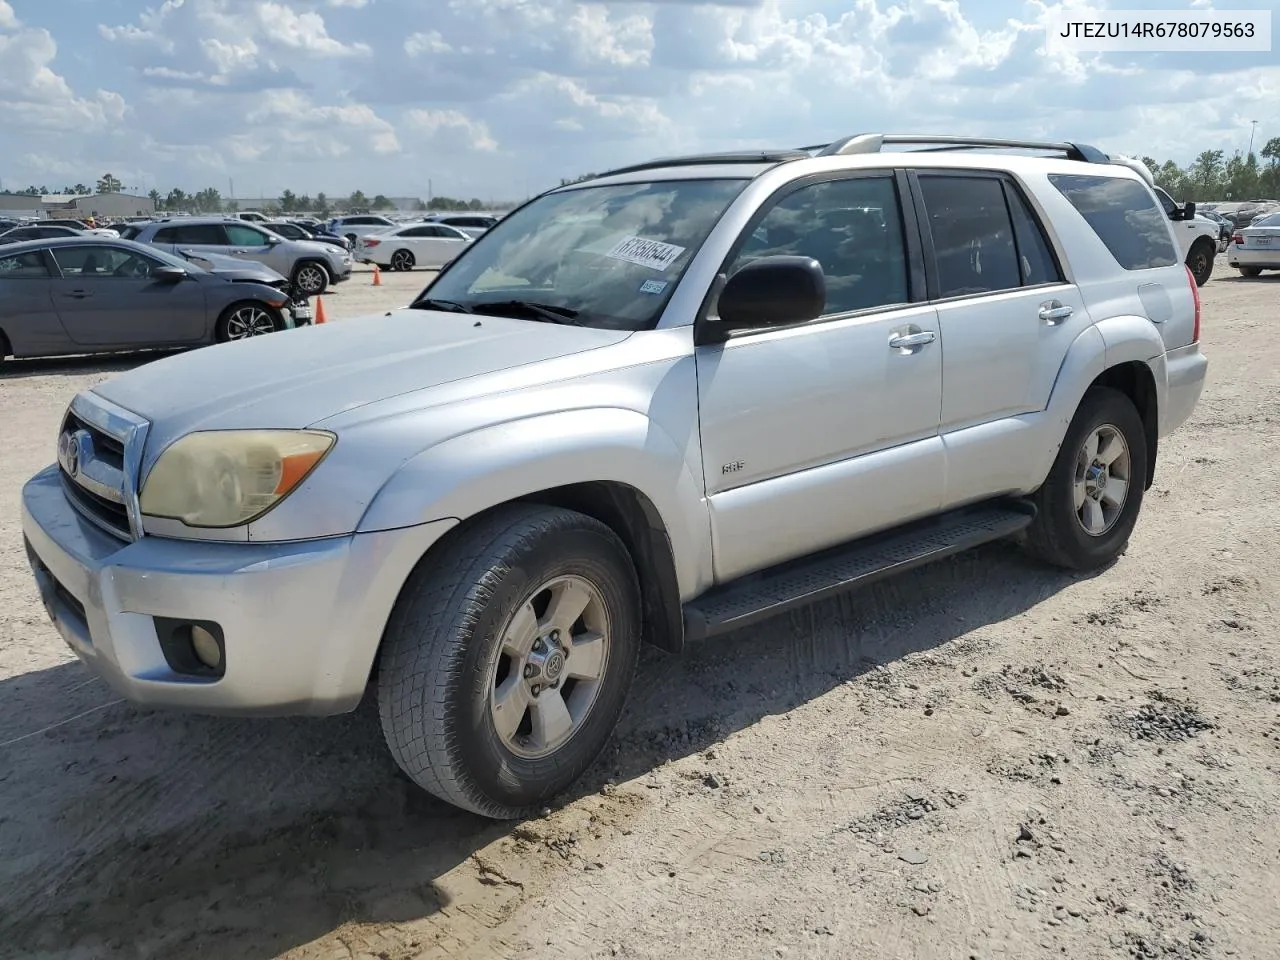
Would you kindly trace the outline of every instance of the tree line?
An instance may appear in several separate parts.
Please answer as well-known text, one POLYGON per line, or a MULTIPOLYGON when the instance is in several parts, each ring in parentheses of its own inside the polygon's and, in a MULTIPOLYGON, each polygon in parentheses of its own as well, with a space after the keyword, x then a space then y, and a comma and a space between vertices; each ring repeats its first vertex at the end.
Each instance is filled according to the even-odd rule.
POLYGON ((1210 150, 1200 153, 1192 164, 1182 168, 1171 160, 1160 163, 1147 155, 1141 159, 1151 170, 1157 183, 1179 202, 1190 200, 1201 202, 1246 201, 1267 199, 1280 200, 1280 137, 1273 137, 1266 142, 1258 153, 1245 154, 1239 151, 1228 157, 1223 150, 1210 150))
MULTIPOLYGON (((369 213, 396 209, 396 203, 384 195, 376 194, 371 199, 358 189, 346 197, 330 198, 323 192, 312 196, 285 190, 279 197, 262 201, 261 212, 274 215, 295 214, 315 214, 321 217, 337 214, 369 213)), ((224 199, 217 188, 207 187, 191 194, 177 187, 163 194, 155 188, 147 193, 157 211, 199 214, 234 213, 241 208, 234 200, 224 199)), ((508 208, 515 205, 510 202, 487 203, 478 198, 467 199, 435 196, 427 200, 417 199, 413 206, 416 211, 458 212, 508 208)), ((51 190, 46 186, 31 185, 17 194, 35 197, 59 193, 81 195, 125 192, 125 187, 119 179, 109 173, 98 180, 94 191, 81 183, 65 186, 60 190, 51 190)))

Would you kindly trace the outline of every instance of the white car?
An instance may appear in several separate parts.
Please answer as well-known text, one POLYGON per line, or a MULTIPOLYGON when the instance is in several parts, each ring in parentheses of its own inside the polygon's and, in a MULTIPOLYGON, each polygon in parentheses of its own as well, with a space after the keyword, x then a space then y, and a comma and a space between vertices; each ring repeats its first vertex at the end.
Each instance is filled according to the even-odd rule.
POLYGON ((357 237, 355 252, 357 259, 396 271, 411 270, 416 266, 437 269, 450 262, 475 239, 460 229, 442 224, 420 222, 401 226, 382 232, 357 237))
POLYGON ((1280 270, 1280 213, 1275 213, 1252 222, 1250 226, 1238 229, 1232 234, 1227 253, 1228 263, 1246 277, 1256 277, 1265 269, 1280 270))

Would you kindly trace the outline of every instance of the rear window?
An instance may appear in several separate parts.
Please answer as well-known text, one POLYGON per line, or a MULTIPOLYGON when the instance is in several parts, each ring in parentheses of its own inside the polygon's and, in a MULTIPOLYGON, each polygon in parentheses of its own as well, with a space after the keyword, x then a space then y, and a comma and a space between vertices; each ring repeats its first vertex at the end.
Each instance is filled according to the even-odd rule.
POLYGON ((1049 174, 1049 180, 1083 217, 1123 269, 1136 270, 1173 266, 1178 263, 1177 251, 1170 235, 1166 216, 1149 190, 1138 181, 1125 178, 1085 175, 1049 174))

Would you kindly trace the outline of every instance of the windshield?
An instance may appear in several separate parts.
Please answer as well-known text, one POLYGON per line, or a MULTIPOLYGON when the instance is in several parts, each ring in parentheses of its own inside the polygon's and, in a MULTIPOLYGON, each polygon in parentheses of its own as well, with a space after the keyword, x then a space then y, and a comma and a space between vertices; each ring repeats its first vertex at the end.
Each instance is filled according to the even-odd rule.
POLYGON ((587 187, 545 195, 507 217, 471 244, 455 263, 426 288, 413 306, 432 309, 432 301, 444 301, 465 308, 522 300, 571 314, 579 325, 634 330, 652 328, 685 269, 724 211, 749 181, 704 179, 587 187))

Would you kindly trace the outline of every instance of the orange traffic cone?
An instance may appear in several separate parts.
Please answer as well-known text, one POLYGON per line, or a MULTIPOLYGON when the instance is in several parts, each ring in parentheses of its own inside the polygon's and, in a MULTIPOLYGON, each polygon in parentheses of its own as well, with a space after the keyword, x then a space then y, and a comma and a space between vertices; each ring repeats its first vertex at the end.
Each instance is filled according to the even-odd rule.
POLYGON ((373 266, 373 275, 372 286, 381 286, 382 284, 379 265, 375 264, 373 266))
POLYGON ((315 325, 323 324, 327 322, 323 301, 322 297, 316 297, 316 306, 314 322, 315 325))

